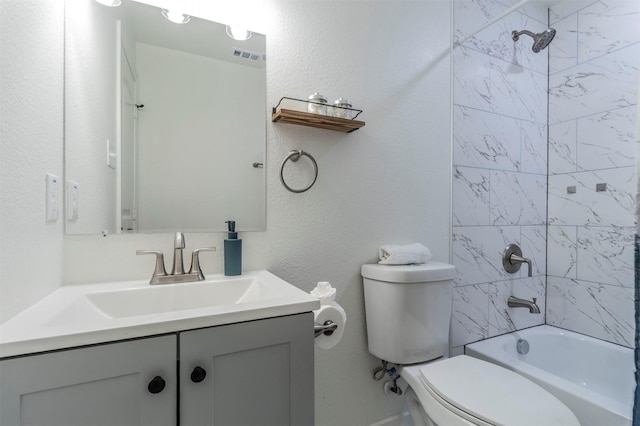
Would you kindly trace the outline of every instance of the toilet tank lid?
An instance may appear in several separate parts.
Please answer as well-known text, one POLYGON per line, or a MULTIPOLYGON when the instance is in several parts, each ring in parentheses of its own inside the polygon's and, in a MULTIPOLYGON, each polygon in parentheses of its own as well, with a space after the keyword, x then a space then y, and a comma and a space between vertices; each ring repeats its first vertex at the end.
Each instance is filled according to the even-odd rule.
POLYGON ((455 275, 455 266, 450 264, 433 261, 429 261, 423 264, 401 265, 392 265, 366 264, 361 267, 361 275, 366 278, 387 282, 410 283, 440 281, 453 279, 455 275))

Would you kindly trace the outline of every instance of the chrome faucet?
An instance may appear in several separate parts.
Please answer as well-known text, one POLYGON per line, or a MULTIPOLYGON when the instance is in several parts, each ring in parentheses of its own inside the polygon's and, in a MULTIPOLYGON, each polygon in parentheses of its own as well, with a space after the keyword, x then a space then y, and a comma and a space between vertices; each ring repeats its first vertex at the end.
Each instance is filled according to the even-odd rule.
POLYGON ((532 298, 532 301, 530 301, 512 296, 508 297, 508 307, 521 307, 528 308, 530 313, 537 314, 541 313, 541 312, 537 304, 536 305, 537 298, 532 298))
POLYGON ((216 247, 209 247, 194 249, 192 253, 191 267, 188 273, 184 273, 183 252, 185 245, 185 239, 183 233, 177 231, 174 238, 174 253, 172 270, 170 274, 167 274, 164 263, 164 256, 162 251, 152 250, 137 250, 135 254, 140 255, 152 254, 156 256, 156 262, 154 271, 149 284, 162 284, 201 281, 205 279, 204 275, 201 269, 199 259, 199 254, 204 251, 216 251, 216 247))

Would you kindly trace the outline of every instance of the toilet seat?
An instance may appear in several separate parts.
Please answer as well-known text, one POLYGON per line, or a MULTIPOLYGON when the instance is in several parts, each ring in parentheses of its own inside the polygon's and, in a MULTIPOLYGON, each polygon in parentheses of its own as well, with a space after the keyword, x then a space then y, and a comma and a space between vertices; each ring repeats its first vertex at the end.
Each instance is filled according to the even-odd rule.
POLYGON ((538 385, 511 371, 493 364, 471 357, 462 355, 429 363, 401 367, 401 374, 415 392, 424 407, 427 414, 440 424, 509 425, 531 426, 538 425, 579 425, 577 418, 560 400, 538 385))
POLYGON ((412 387, 408 387, 405 391, 407 407, 413 420, 415 426, 432 426, 436 425, 445 426, 495 426, 477 419, 473 419, 467 416, 451 411, 449 407, 440 403, 427 392, 422 392, 420 397, 414 392, 412 387))

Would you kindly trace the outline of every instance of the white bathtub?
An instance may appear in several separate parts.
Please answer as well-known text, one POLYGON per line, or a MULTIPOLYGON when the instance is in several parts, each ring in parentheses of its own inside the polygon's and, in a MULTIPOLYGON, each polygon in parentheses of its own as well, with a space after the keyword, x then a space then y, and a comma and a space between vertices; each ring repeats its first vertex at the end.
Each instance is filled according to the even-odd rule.
POLYGON ((623 426, 631 425, 633 394, 635 388, 633 350, 586 336, 546 325, 542 325, 470 344, 465 347, 466 354, 503 366, 524 376, 544 387, 568 406, 575 414, 583 426, 623 426), (529 353, 519 354, 516 347, 518 339, 525 339, 529 344, 529 353))

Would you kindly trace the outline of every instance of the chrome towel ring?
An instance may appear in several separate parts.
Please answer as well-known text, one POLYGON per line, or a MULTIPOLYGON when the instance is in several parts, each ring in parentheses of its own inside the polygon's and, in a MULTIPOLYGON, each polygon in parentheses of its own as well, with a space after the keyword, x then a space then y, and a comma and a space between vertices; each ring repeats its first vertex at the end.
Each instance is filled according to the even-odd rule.
POLYGON ((291 150, 287 156, 283 159, 280 169, 280 180, 282 184, 285 188, 291 192, 296 193, 301 193, 306 191, 310 189, 315 183, 317 179, 318 175, 318 166, 316 161, 313 156, 308 153, 301 150, 291 150), (284 168, 286 163, 290 160, 296 163, 303 155, 309 158, 313 164, 314 168, 314 177, 312 182, 306 187, 302 189, 296 189, 292 188, 285 182, 284 175, 284 168))

